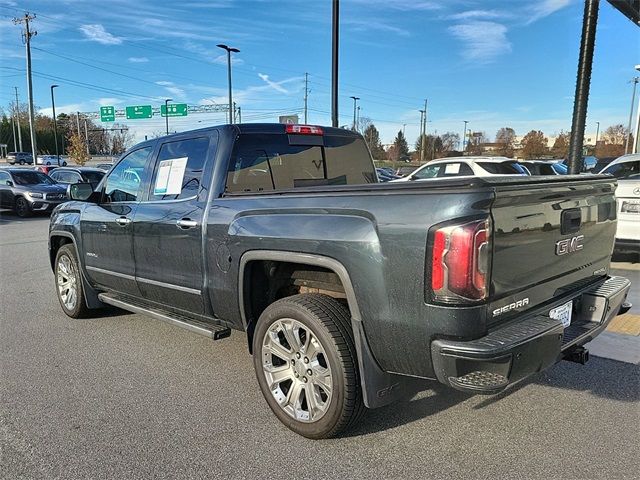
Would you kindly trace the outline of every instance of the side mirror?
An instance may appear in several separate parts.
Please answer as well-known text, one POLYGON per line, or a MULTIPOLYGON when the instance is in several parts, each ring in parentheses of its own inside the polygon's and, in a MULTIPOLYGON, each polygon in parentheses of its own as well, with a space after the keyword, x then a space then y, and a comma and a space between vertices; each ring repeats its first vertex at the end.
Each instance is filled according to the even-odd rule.
POLYGON ((79 183, 68 185, 67 190, 67 197, 72 200, 83 201, 87 201, 91 196, 93 192, 93 189, 90 183, 79 183))
POLYGON ((14 183, 10 180, 6 180, 5 182, 7 186, 13 187, 14 185, 14 183))

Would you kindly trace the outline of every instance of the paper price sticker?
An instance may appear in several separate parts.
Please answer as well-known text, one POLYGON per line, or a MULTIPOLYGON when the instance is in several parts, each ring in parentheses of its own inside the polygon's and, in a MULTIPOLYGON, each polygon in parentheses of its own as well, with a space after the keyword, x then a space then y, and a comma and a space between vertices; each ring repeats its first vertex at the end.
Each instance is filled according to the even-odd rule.
POLYGON ((154 186, 154 195, 178 195, 181 193, 184 175, 188 159, 188 156, 179 158, 164 160, 160 162, 157 175, 156 182, 154 186))

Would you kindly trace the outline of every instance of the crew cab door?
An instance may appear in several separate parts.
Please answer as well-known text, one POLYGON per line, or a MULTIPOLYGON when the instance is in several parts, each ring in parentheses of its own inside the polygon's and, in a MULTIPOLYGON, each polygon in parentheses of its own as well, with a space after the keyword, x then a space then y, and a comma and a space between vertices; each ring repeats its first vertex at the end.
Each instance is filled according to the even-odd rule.
POLYGON ((136 260, 136 278, 143 297, 151 301, 162 304, 169 308, 197 314, 212 313, 206 311, 203 292, 204 287, 202 223, 209 190, 208 185, 212 162, 205 161, 214 158, 217 144, 217 132, 213 131, 194 136, 193 134, 170 139, 160 145, 150 168, 152 175, 146 198, 138 207, 134 217, 133 234, 134 253, 136 260))
POLYGON ((103 287, 129 294, 140 295, 135 278, 135 266, 132 235, 134 214, 142 192, 145 167, 153 146, 146 146, 128 153, 108 174, 101 184, 99 203, 89 203, 82 213, 80 221, 81 225, 82 249, 87 272, 92 281, 103 287))

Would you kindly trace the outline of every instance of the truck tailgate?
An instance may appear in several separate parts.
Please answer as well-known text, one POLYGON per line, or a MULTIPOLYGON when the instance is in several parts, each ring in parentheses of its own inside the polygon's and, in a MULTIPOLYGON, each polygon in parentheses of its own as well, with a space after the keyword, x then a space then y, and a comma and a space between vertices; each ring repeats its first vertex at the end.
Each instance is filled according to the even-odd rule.
POLYGON ((488 318, 489 324, 506 319, 520 312, 549 301, 561 291, 580 288, 603 277, 607 272, 614 241, 616 222, 615 180, 607 177, 591 176, 568 176, 560 179, 543 179, 495 184, 495 198, 492 208, 493 230, 493 253, 491 271, 491 285, 488 318))

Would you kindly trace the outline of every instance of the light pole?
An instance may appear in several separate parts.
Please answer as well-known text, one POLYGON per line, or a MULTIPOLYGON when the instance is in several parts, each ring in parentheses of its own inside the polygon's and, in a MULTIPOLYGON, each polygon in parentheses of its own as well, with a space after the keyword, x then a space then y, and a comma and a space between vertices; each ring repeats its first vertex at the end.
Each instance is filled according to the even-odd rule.
POLYGON ((354 103, 353 112, 353 123, 352 130, 356 131, 356 119, 357 105, 357 101, 361 98, 354 96, 349 97, 352 99, 353 99, 354 103))
POLYGON ((59 163, 59 155, 57 137, 57 119, 55 109, 54 87, 56 89, 59 85, 55 84, 50 86, 51 93, 52 109, 54 132, 55 153, 57 162, 59 163))
POLYGON ((405 136, 406 123, 403 123, 403 127, 402 132, 403 132, 403 136, 405 136))
POLYGON ((224 44, 218 44, 217 47, 226 50, 227 54, 228 72, 228 77, 229 113, 229 117, 230 123, 235 123, 233 107, 232 90, 231 62, 231 53, 238 53, 241 51, 236 48, 230 47, 224 44))
POLYGON ((597 148, 597 144, 599 136, 599 132, 600 122, 596 122, 597 126, 596 134, 595 139, 595 148, 597 148))
POLYGON ((332 0, 332 63, 331 86, 331 107, 332 127, 339 127, 338 99, 338 87, 339 53, 339 0, 332 0))
POLYGON ((465 148, 466 137, 467 127, 468 121, 464 121, 464 131, 462 141, 462 150, 464 156, 465 148))
POLYGON ((166 131, 166 135, 169 135, 169 117, 168 102, 172 101, 172 99, 165 99, 165 115, 166 131))
POLYGON ((640 79, 639 77, 634 77, 632 80, 633 85, 631 103, 629 119, 628 123, 627 136, 625 146, 625 154, 628 153, 629 146, 631 137, 631 128, 634 108, 636 92, 636 86, 640 79))
MULTIPOLYGON (((639 103, 636 116, 636 122, 635 135, 634 142, 632 148, 632 153, 637 153, 640 149, 640 139, 638 138, 640 134, 640 100, 639 103)), ((635 65, 635 70, 640 72, 640 64, 635 65)))

